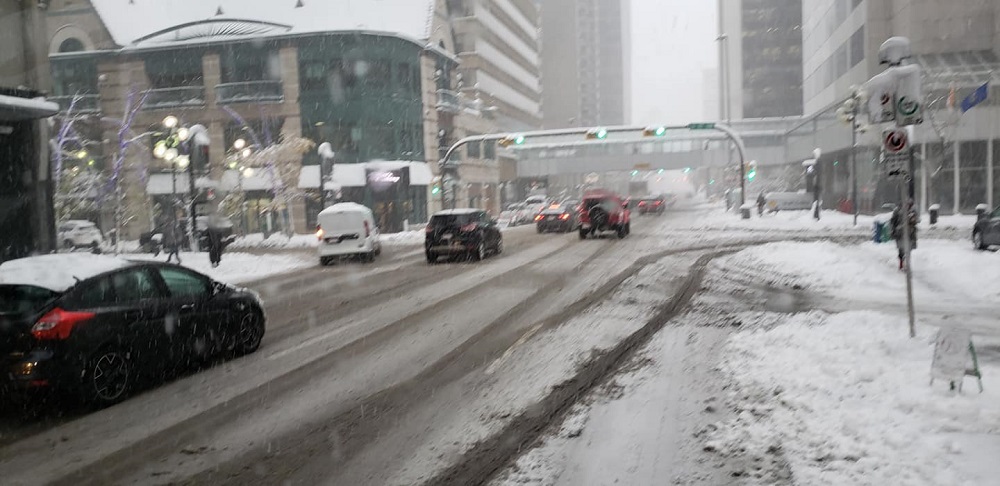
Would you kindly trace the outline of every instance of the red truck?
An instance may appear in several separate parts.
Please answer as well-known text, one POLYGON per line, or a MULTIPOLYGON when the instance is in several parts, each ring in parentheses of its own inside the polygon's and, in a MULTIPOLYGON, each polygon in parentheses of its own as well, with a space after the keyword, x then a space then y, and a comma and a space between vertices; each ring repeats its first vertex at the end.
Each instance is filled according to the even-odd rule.
POLYGON ((614 231, 619 238, 623 238, 630 233, 630 211, 624 199, 615 193, 603 190, 593 190, 585 193, 579 208, 579 218, 580 222, 579 235, 580 239, 585 239, 589 236, 597 236, 603 232, 614 231))

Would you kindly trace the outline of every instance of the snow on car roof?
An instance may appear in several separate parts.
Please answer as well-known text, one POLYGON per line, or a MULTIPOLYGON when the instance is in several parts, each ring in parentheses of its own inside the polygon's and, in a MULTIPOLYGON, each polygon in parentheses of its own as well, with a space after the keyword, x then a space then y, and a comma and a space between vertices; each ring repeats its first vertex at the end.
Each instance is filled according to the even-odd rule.
POLYGON ((370 212, 370 209, 364 205, 352 202, 344 202, 330 205, 318 214, 327 214, 362 211, 363 212, 370 212))
POLYGON ((36 256, 12 260, 0 264, 0 284, 25 285, 35 286, 58 292, 65 291, 80 281, 107 272, 133 265, 130 261, 118 258, 87 253, 67 253, 36 256))
POLYGON ((440 216, 455 215, 460 215, 471 214, 476 213, 482 211, 474 208, 459 208, 457 209, 453 209, 443 210, 436 213, 435 212, 434 216, 442 215, 440 216))

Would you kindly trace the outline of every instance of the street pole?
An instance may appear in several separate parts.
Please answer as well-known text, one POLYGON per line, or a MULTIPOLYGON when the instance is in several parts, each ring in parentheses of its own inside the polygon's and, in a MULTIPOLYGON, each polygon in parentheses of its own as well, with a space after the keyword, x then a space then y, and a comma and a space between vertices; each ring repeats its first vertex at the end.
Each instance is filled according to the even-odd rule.
MULTIPOLYGON (((909 334, 912 339, 916 336, 915 329, 915 315, 912 282, 911 258, 910 217, 909 201, 907 199, 907 195, 909 183, 908 179, 913 178, 911 176, 899 182, 900 192, 900 215, 903 220, 903 236, 904 268, 906 281, 907 295, 907 305, 909 329, 909 334)), ((909 148, 911 161, 913 156, 913 151, 909 148)))
POLYGON ((857 226, 859 212, 857 200, 857 125, 855 120, 851 125, 852 131, 851 168, 851 199, 853 215, 853 225, 857 226))

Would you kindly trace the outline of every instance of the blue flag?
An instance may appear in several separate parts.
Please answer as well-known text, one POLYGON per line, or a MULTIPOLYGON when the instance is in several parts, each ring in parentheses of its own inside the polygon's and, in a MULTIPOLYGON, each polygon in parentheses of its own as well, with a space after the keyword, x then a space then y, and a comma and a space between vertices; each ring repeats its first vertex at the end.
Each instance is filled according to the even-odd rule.
POLYGON ((963 114, 978 104, 986 100, 988 96, 989 86, 988 88, 988 81, 979 87, 965 98, 962 100, 961 107, 963 114))

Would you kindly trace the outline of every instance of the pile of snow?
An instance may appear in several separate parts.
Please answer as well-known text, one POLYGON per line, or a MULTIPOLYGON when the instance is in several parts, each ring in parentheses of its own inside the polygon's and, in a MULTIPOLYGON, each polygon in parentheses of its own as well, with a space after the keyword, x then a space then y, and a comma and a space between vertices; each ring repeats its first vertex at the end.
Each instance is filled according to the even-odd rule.
POLYGON ((380 242, 384 245, 397 245, 401 246, 406 245, 418 245, 423 244, 426 236, 423 229, 413 230, 396 233, 382 234, 380 236, 380 242))
POLYGON ((272 234, 266 239, 262 233, 254 233, 238 238, 227 248, 234 249, 293 249, 314 248, 318 246, 318 240, 314 234, 295 234, 290 237, 281 233, 272 234))
MULTIPOLYGON (((848 312, 834 315, 810 313, 787 316, 779 327, 733 335, 726 349, 721 369, 736 381, 729 400, 736 408, 736 416, 711 435, 706 448, 724 455, 743 455, 757 462, 779 456, 790 470, 793 483, 814 485, 875 484, 934 485, 987 484, 994 479, 995 459, 1000 456, 1000 365, 982 362, 986 392, 979 395, 971 378, 967 380, 963 395, 950 392, 946 383, 929 384, 934 331, 922 328, 917 339, 907 339, 905 317, 874 312, 848 312), (969 466, 977 463, 980 471, 969 466)), ((763 485, 776 480, 764 473, 756 479, 763 485)))
MULTIPOLYGON (((897 250, 895 243, 877 244, 873 243, 845 246, 829 242, 802 243, 782 242, 755 247, 714 263, 721 267, 735 267, 757 271, 772 283, 794 285, 848 299, 863 301, 896 298, 905 290, 905 280, 898 269, 897 250)), ((917 248, 912 254, 915 293, 922 303, 977 300, 983 303, 996 302, 1000 297, 1000 281, 994 277, 1000 274, 1000 254, 976 251, 967 241, 933 240, 919 240, 917 248)))
MULTIPOLYGON (((814 231, 818 230, 844 232, 850 234, 870 234, 875 221, 888 222, 892 213, 872 215, 858 215, 858 225, 854 225, 854 215, 832 210, 824 210, 819 221, 814 219, 811 211, 780 211, 776 213, 766 213, 762 216, 758 216, 756 208, 752 208, 752 217, 744 221, 736 211, 726 211, 722 208, 715 207, 710 209, 701 217, 691 221, 687 229, 702 230, 733 230, 731 229, 770 231, 778 230, 785 231, 814 231)), ((967 231, 971 237, 971 230, 977 218, 973 215, 941 216, 935 226, 930 225, 928 215, 923 215, 917 229, 922 231, 941 232, 967 231)))
MULTIPOLYGON (((207 275, 217 280, 230 283, 243 283, 262 279, 274 275, 281 274, 316 265, 316 261, 312 258, 307 258, 299 254, 275 254, 255 255, 238 252, 228 252, 224 253, 219 267, 213 269, 210 263, 208 254, 204 252, 181 252, 182 265, 196 271, 207 275)), ((127 257, 135 260, 166 261, 166 256, 161 254, 155 258, 150 255, 131 255, 127 257)))

